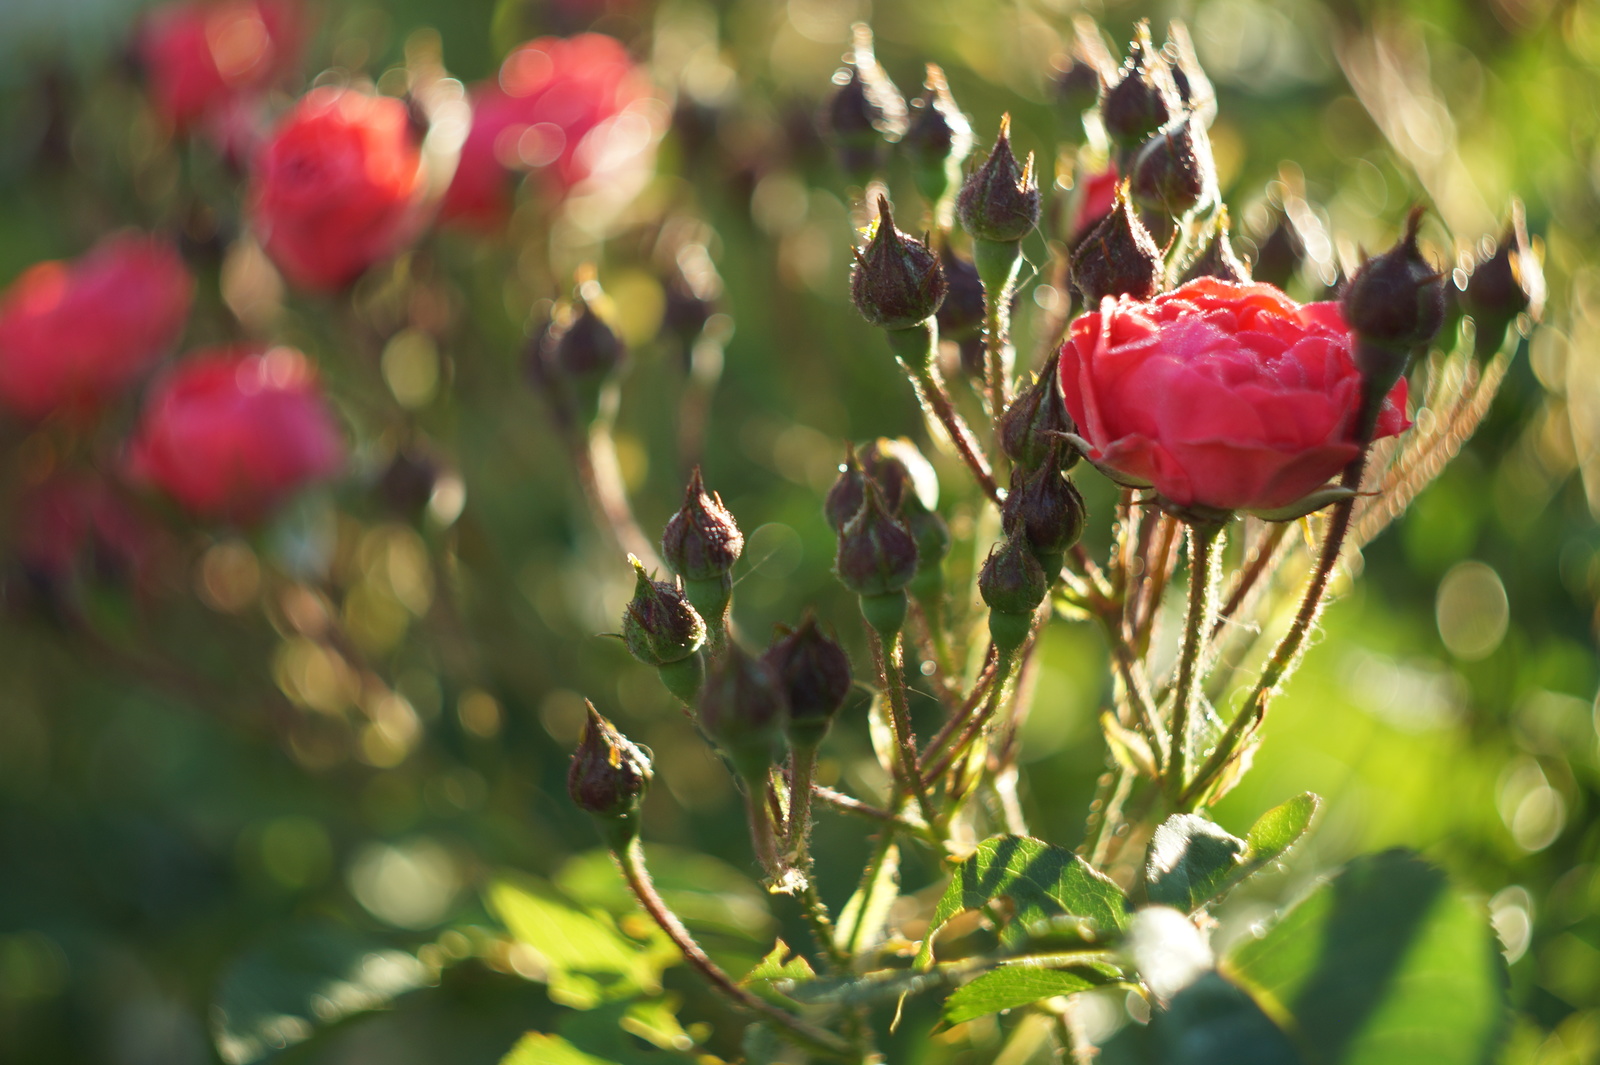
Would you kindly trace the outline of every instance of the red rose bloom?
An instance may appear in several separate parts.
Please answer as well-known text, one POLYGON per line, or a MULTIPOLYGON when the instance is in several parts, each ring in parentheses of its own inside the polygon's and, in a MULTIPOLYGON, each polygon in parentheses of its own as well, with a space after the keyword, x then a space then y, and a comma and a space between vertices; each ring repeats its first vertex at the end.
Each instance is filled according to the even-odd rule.
POLYGON ((649 95, 649 86, 621 43, 603 34, 587 33, 569 38, 542 38, 520 45, 503 62, 497 83, 477 85, 472 91, 473 119, 457 168, 442 205, 441 218, 484 229, 502 222, 509 213, 512 175, 539 170, 553 190, 562 195, 578 183, 607 169, 609 143, 628 131, 618 129, 618 121, 629 106, 649 95))
POLYGON ((1115 164, 1109 164, 1105 171, 1085 177, 1084 183, 1073 225, 1072 240, 1076 242, 1113 210, 1116 191, 1120 178, 1115 164))
POLYGON ((419 148, 401 100, 325 86, 308 93, 281 122, 256 160, 249 200, 251 221, 268 254, 292 283, 308 289, 337 290, 355 280, 366 268, 398 251, 415 236, 425 179, 419 148))
POLYGON ((53 411, 88 414, 139 375, 175 343, 183 329, 193 294, 193 281, 175 250, 164 241, 124 232, 103 239, 88 254, 71 263, 50 260, 27 269, 0 297, 0 402, 22 416, 39 419, 53 411))
POLYGON ((260 93, 296 68, 305 33, 303 13, 296 0, 201 0, 169 4, 155 10, 144 24, 137 46, 157 109, 174 126, 181 130, 216 114, 240 98, 260 93))
MULTIPOLYGON (((1352 339, 1336 302, 1299 305, 1268 284, 1234 284, 1203 277, 1144 304, 1124 296, 1078 318, 1062 351, 1060 370, 1065 405, 1092 448, 1088 458, 1132 482, 1150 485, 1171 502, 1226 510, 1275 511, 1298 503, 1341 471, 1359 453, 1354 434, 1362 384, 1350 354, 1352 339)), ((1403 377, 1385 401, 1375 435, 1389 437, 1405 429, 1406 384, 1403 377)))
POLYGON ((201 353, 180 363, 149 397, 127 459, 133 479, 156 486, 199 517, 255 521, 300 486, 332 475, 343 465, 345 449, 333 417, 305 357, 293 349, 277 348, 256 355, 223 349, 201 353))

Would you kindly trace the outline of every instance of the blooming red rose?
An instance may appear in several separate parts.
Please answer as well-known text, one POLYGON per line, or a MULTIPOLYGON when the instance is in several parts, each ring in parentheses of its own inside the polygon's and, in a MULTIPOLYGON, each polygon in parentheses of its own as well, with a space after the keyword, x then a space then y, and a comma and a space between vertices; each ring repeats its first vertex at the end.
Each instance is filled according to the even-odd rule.
MULTIPOLYGON (((1074 322, 1059 365, 1065 405, 1092 448, 1088 458, 1133 482, 1148 484, 1174 503, 1228 510, 1275 511, 1298 503, 1341 471, 1359 452, 1354 433, 1362 384, 1351 357, 1351 334, 1335 302, 1299 305, 1268 284, 1234 284, 1204 277, 1148 302, 1110 298, 1074 322)), ((1402 378, 1385 400, 1376 436, 1391 436, 1405 429, 1406 383, 1402 378)))
POLYGON ((89 413, 145 370, 176 342, 183 329, 192 298, 193 281, 175 250, 162 240, 138 234, 122 232, 103 239, 87 254, 74 262, 47 261, 28 268, 0 297, 0 402, 24 417, 39 418, 55 411, 78 415, 89 413))
POLYGON ((138 50, 157 110, 174 126, 182 130, 220 112, 239 99, 261 93, 296 68, 305 34, 305 17, 298 0, 187 0, 162 6, 151 13, 139 34, 138 50))
POLYGON ((1076 242, 1112 211, 1115 201, 1116 190, 1120 177, 1115 164, 1108 164, 1107 168, 1099 173, 1086 176, 1083 180, 1082 190, 1073 223, 1072 240, 1076 242))
POLYGON ((251 221, 268 254, 292 283, 308 289, 336 290, 352 282, 369 266, 397 252, 416 235, 425 180, 422 158, 404 104, 397 99, 324 86, 307 94, 282 120, 255 161, 249 204, 251 221))
POLYGON ((648 83, 619 41, 601 34, 587 33, 568 38, 541 38, 518 46, 503 62, 497 83, 480 84, 472 90, 473 118, 456 171, 441 207, 441 218, 484 229, 502 222, 509 212, 513 175, 537 170, 556 193, 563 194, 586 179, 607 173, 629 149, 654 143, 654 135, 643 116, 627 114, 630 107, 650 95, 648 83))
POLYGON ((207 350, 183 361, 151 392, 128 454, 129 472, 136 481, 153 484, 199 517, 255 521, 300 486, 333 475, 343 465, 345 448, 330 408, 318 388, 312 367, 300 352, 280 347, 256 355, 228 349, 207 350))

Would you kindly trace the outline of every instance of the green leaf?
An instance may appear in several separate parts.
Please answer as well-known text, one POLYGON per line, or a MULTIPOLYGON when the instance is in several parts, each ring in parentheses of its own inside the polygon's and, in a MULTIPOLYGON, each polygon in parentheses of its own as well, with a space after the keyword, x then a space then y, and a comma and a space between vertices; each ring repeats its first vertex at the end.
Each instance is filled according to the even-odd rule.
POLYGON ((697 1057, 693 1038, 683 1029, 674 1012, 675 1002, 659 998, 608 1003, 591 1010, 565 1012, 556 1033, 574 1048, 613 1065, 705 1065, 708 1060, 697 1057))
POLYGON ((1006 835, 985 840, 957 869, 949 887, 936 906, 916 961, 924 969, 933 963, 933 942, 940 927, 962 911, 981 907, 1002 896, 1011 899, 1015 914, 1001 934, 1002 942, 1012 947, 1026 939, 1028 927, 1051 916, 1068 915, 1085 918, 1102 937, 1120 931, 1127 921, 1126 898, 1116 885, 1070 851, 1029 837, 1006 835))
POLYGON ((1102 1050, 1103 1065, 1307 1065, 1291 1041, 1248 994, 1214 971, 1205 973, 1176 995, 1167 1007, 1155 1010, 1149 1026, 1128 1025, 1102 1050))
POLYGON ((230 1065, 258 1062, 309 1038, 315 1031, 360 1013, 383 1008, 400 995, 432 983, 433 972, 409 953, 392 950, 331 923, 307 922, 272 937, 264 946, 247 952, 233 962, 223 976, 213 1006, 213 1037, 220 1057, 230 1065))
POLYGON ((642 943, 622 935, 608 914, 581 909, 548 886, 530 877, 508 877, 495 880, 487 890, 487 905, 518 941, 530 947, 540 956, 551 1000, 578 1009, 590 1009, 602 1002, 660 991, 660 971, 680 958, 675 948, 653 928, 651 940, 642 943))
POLYGON ((779 938, 772 950, 744 977, 741 983, 747 985, 758 982, 770 982, 782 980, 807 980, 815 978, 815 973, 805 958, 794 954, 785 942, 779 938))
POLYGON ((1017 965, 1001 967, 982 974, 954 992, 945 1000, 942 1017, 947 1024, 954 1025, 988 1014, 1023 1006, 1050 997, 1070 994, 1104 985, 1115 979, 1102 967, 1078 967, 1070 969, 1051 969, 1017 965))
MULTIPOLYGON (((760 941, 768 940, 776 927, 763 889, 731 865, 709 856, 665 846, 645 845, 646 860, 657 888, 666 903, 696 933, 716 933, 760 941)), ((585 906, 603 909, 617 917, 638 912, 638 905, 608 850, 598 849, 569 859, 552 879, 567 896, 585 906)))
POLYGON ((835 925, 835 942, 851 955, 856 956, 875 946, 882 936, 890 909, 899 893, 899 851, 897 846, 891 845, 880 862, 871 883, 858 889, 847 902, 835 925))
POLYGON ((1144 874, 1146 894, 1150 902, 1192 912, 1210 900, 1230 878, 1236 869, 1247 845, 1205 818, 1192 814, 1174 814, 1157 828, 1149 844, 1144 874))
POLYGON ((501 1060, 500 1065, 616 1065, 618 1064, 583 1052, 561 1037, 534 1032, 529 1032, 521 1038, 508 1054, 501 1060))
POLYGON ((1286 914, 1262 939, 1246 942, 1229 960, 1229 969, 1272 1015, 1288 1019, 1309 1065, 1476 1065, 1491 1060, 1508 1023, 1503 968, 1484 911, 1455 892, 1443 872, 1409 852, 1396 850, 1357 859, 1286 914))
POLYGON ((1321 805, 1320 797, 1307 791, 1264 813, 1249 830, 1246 836, 1248 847, 1245 861, 1257 868, 1280 858, 1308 831, 1321 805))

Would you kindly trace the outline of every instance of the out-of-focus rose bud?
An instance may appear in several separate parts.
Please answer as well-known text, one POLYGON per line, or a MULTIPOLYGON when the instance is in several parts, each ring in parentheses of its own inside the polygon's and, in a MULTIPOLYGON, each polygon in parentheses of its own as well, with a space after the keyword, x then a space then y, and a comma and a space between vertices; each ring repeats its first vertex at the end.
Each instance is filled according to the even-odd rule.
POLYGON ((834 76, 833 83, 839 87, 827 106, 826 123, 842 169, 855 182, 863 185, 882 167, 886 152, 886 143, 898 142, 908 129, 908 111, 904 98, 875 57, 871 30, 863 23, 853 27, 853 46, 844 66, 834 76))
POLYGON ((40 595, 47 607, 65 613, 73 609, 81 584, 103 582, 138 593, 152 591, 161 545, 160 530, 146 520, 112 484, 97 476, 69 473, 56 475, 25 492, 15 502, 14 553, 31 589, 40 595))
POLYGON ((852 675, 849 657, 841 646, 822 632, 814 616, 808 613, 798 628, 781 633, 762 657, 786 694, 788 735, 792 744, 799 747, 819 744, 851 691, 852 675))
POLYGON ((1106 89, 1100 106, 1106 131, 1123 158, 1131 156, 1145 140, 1173 119, 1182 106, 1170 69, 1153 43, 1147 21, 1141 21, 1136 28, 1135 38, 1130 44, 1127 58, 1106 89))
POLYGON ((1214 88, 1200 64, 1190 35, 1185 24, 1177 19, 1169 24, 1167 41, 1162 50, 1170 71, 1180 101, 1189 111, 1193 112, 1203 126, 1209 127, 1217 116, 1218 106, 1214 88))
POLYGON ((1140 150, 1135 160, 1131 181, 1131 194, 1140 205, 1176 219, 1197 208, 1211 206, 1219 196, 1210 142, 1197 116, 1192 113, 1184 113, 1155 133, 1140 150))
POLYGON ((1366 261, 1349 281, 1340 304, 1342 315, 1357 339, 1351 355, 1365 382, 1368 401, 1363 422, 1369 434, 1385 396, 1405 372, 1415 349, 1431 341, 1443 322, 1445 306, 1442 274, 1421 253, 1417 240, 1424 209, 1419 205, 1410 212, 1403 235, 1391 249, 1366 261))
POLYGON ((279 347, 259 354, 219 348, 188 356, 151 390, 128 452, 128 470, 135 481, 155 486, 197 517, 249 523, 260 519, 299 487, 335 475, 343 466, 346 447, 308 361, 296 350, 279 347))
POLYGON ((1025 538, 1013 533, 993 548, 979 573, 978 585, 981 596, 990 609, 991 638, 1002 655, 1013 653, 1026 640, 1034 612, 1048 593, 1050 580, 1025 538))
POLYGON ((1024 164, 1018 165, 1010 143, 1010 117, 1002 115, 999 132, 993 148, 985 162, 968 177, 957 198, 957 212, 962 226, 975 240, 1002 243, 1017 243, 1037 226, 1042 211, 1042 201, 1031 152, 1024 164))
POLYGON ((885 596, 902 591, 915 575, 917 568, 917 552, 915 540, 903 524, 894 518, 886 506, 881 489, 870 479, 865 482, 865 500, 855 516, 839 531, 836 573, 847 588, 863 597, 885 596))
POLYGON ((736 644, 730 643, 726 652, 710 671, 699 701, 699 722, 706 734, 725 754, 737 773, 747 782, 764 780, 767 771, 775 762, 781 748, 787 711, 782 685, 766 663, 749 655, 736 644))
POLYGON ((396 451, 379 476, 376 485, 376 491, 382 502, 395 513, 409 519, 419 514, 432 498, 443 470, 440 460, 423 446, 405 446, 396 451))
POLYGON ((973 133, 970 121, 957 105, 949 89, 944 73, 937 65, 928 63, 924 94, 912 102, 908 129, 900 144, 912 163, 913 177, 919 191, 930 203, 939 204, 953 182, 959 181, 960 167, 973 148, 973 133))
POLYGON ((586 723, 568 772, 568 792, 575 804, 596 818, 611 847, 620 848, 637 836, 640 807, 652 780, 653 772, 649 757, 588 703, 586 723))
POLYGON ((1097 307, 1104 296, 1128 295, 1140 300, 1150 299, 1159 291, 1163 266, 1161 252, 1133 209, 1125 182, 1118 190, 1112 211, 1082 241, 1072 254, 1070 277, 1090 308, 1097 307))
POLYGON ((1081 121, 1082 113, 1098 106, 1106 83, 1108 72, 1091 57, 1076 52, 1058 57, 1054 62, 1053 91, 1058 108, 1071 127, 1081 121))
POLYGON ((938 259, 924 244, 895 228, 888 198, 879 196, 879 218, 866 249, 858 253, 851 277, 851 295, 856 308, 869 323, 891 330, 906 329, 919 325, 934 316, 945 298, 946 284, 938 259))
POLYGON ((1180 285, 1201 277, 1210 277, 1233 283, 1245 283, 1251 281, 1251 268, 1237 257, 1232 247, 1229 235, 1230 222, 1227 207, 1220 209, 1208 242, 1183 273, 1180 279, 1180 285))
POLYGON ((268 254, 293 285, 307 289, 333 292, 350 284, 369 267, 401 250, 417 235, 425 177, 422 159, 406 105, 399 100, 333 87, 312 89, 281 121, 255 162, 248 200, 250 221, 268 254))
POLYGON ((630 560, 636 571, 636 591, 624 610, 622 638, 630 653, 641 662, 658 667, 682 660, 698 651, 705 642, 706 626, 676 583, 652 580, 640 560, 630 555, 630 560))
POLYGON ((1473 318, 1477 331, 1475 346, 1478 353, 1490 353, 1498 350, 1504 340, 1507 329, 1519 314, 1526 312, 1536 321, 1542 316, 1546 295, 1546 287, 1541 260, 1529 242, 1523 205, 1520 200, 1513 200, 1506 230, 1496 246, 1486 242, 1478 261, 1459 295, 1461 308, 1473 318))
POLYGON ((868 443, 860 452, 860 462, 865 473, 882 490, 885 504, 891 513, 900 513, 906 503, 914 500, 927 510, 938 506, 939 484, 935 469, 909 439, 880 437, 868 443))
POLYGON ((1013 468, 1010 489, 1002 513, 1002 525, 1009 535, 1024 538, 1049 575, 1059 572, 1064 552, 1080 539, 1085 524, 1086 512, 1083 500, 1070 479, 1063 474, 1060 458, 1061 444, 1057 443, 1044 463, 1031 472, 1020 466, 1013 468))
POLYGON ((137 52, 149 82, 153 102, 161 116, 176 129, 187 130, 200 121, 221 117, 238 103, 260 95, 296 71, 308 26, 302 4, 295 0, 184 0, 156 7, 147 16, 138 34, 137 52))
POLYGON ((36 264, 20 275, 0 297, 0 402, 22 417, 39 418, 58 411, 72 415, 90 414, 142 374, 176 342, 184 327, 193 294, 193 280, 170 244, 142 235, 123 233, 103 238, 88 254, 70 263, 55 261, 36 264))
POLYGON ((981 335, 985 314, 984 291, 976 267, 972 261, 956 255, 947 243, 940 253, 941 264, 947 287, 946 295, 936 316, 940 337, 960 342, 981 335))
POLYGON ((594 382, 607 376, 620 366, 626 354, 626 345, 606 319, 599 313, 591 300, 580 297, 574 300, 570 315, 558 324, 553 324, 548 334, 550 365, 569 381, 594 382))
POLYGON ((1274 212, 1275 224, 1259 242, 1257 254, 1251 268, 1252 280, 1283 289, 1298 272, 1306 256, 1304 239, 1288 214, 1279 210, 1274 212))
MULTIPOLYGON (((1051 459, 1053 453, 1060 457, 1058 446, 1060 433, 1076 433, 1076 428, 1064 405, 1059 383, 1059 350, 1051 357, 1032 386, 1020 393, 1006 410, 1000 422, 999 437, 1002 447, 1015 464, 1033 471, 1051 459)), ((1078 458, 1076 451, 1066 454, 1064 468, 1069 468, 1078 458)))

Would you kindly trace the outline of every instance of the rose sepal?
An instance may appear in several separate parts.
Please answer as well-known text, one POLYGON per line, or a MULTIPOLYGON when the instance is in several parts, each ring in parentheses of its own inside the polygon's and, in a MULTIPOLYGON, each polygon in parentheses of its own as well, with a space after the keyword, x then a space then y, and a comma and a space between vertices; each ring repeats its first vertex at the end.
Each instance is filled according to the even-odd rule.
POLYGON ((1059 431, 1049 431, 1047 435, 1062 440, 1075 450, 1098 471, 1108 479, 1121 487, 1144 490, 1153 487, 1151 483, 1110 467, 1095 457, 1098 453, 1098 449, 1084 437, 1074 433, 1059 431))
POLYGON ((1355 489, 1338 485, 1329 485, 1311 493, 1295 503, 1277 509, 1253 509, 1245 512, 1262 520, 1272 522, 1287 522, 1297 520, 1326 507, 1352 498, 1357 494, 1355 489))

